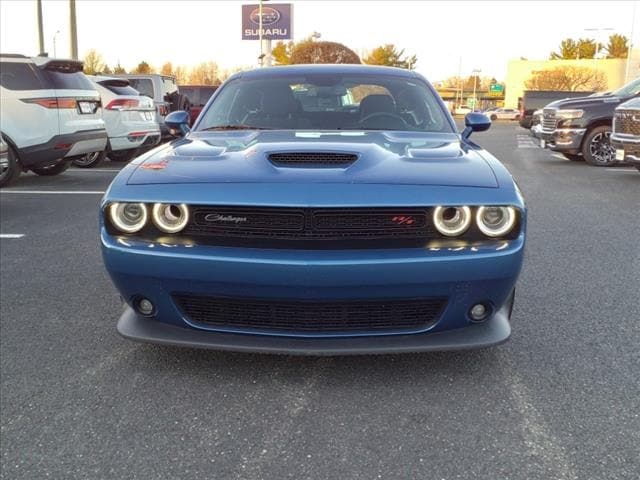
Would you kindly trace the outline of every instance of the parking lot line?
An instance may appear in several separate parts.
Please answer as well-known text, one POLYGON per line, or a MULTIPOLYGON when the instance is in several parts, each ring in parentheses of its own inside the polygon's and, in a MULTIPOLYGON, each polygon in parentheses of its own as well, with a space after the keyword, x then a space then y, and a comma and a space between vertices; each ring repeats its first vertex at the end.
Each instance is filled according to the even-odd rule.
POLYGON ((638 170, 634 168, 628 168, 620 167, 618 168, 606 168, 607 171, 618 172, 635 172, 638 170))
POLYGON ((24 237, 24 234, 0 234, 0 239, 18 239, 24 237))
POLYGON ((89 173, 96 172, 100 173, 105 172, 112 172, 116 173, 120 172, 120 169, 99 169, 93 168, 95 169, 70 169, 65 172, 65 174, 68 173, 89 173))
POLYGON ((5 194, 80 194, 95 195, 104 194, 106 191, 75 191, 71 190, 67 191, 43 190, 0 190, 0 193, 5 194))

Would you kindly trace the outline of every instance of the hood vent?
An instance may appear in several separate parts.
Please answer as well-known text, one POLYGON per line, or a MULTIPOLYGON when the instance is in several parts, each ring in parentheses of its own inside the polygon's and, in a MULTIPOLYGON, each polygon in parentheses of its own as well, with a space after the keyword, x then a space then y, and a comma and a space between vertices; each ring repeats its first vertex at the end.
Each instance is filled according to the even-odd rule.
POLYGON ((295 167, 318 168, 337 168, 349 166, 358 159, 358 155, 353 153, 321 152, 283 152, 279 153, 272 153, 268 155, 269 161, 275 165, 281 167, 295 167))

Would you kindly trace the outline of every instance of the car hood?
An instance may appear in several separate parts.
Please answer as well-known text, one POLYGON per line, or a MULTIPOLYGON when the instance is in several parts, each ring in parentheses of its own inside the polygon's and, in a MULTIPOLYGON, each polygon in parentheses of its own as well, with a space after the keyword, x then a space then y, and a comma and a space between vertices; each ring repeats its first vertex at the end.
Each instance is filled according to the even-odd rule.
POLYGON ((594 97, 590 96, 572 98, 568 99, 557 100, 548 104, 545 108, 569 109, 578 108, 586 108, 606 104, 611 104, 616 105, 624 101, 625 99, 615 96, 606 95, 594 97))
POLYGON ((401 132, 364 132, 358 131, 336 132, 284 131, 226 131, 222 132, 193 132, 186 137, 161 147, 141 157, 133 163, 135 167, 127 182, 131 185, 165 184, 228 183, 331 183, 433 185, 495 188, 499 186, 492 168, 479 153, 479 149, 470 147, 461 142, 458 134, 420 134, 401 132), (353 163, 340 167, 309 165, 289 167, 278 166, 269 160, 270 153, 312 152, 354 153, 358 157, 353 163))

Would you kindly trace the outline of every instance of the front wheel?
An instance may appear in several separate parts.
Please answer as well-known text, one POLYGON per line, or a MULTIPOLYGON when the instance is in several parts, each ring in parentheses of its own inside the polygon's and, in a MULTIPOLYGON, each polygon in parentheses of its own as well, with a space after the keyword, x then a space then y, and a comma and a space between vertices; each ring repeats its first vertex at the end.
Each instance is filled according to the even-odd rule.
POLYGON ((490 119, 493 121, 494 121, 498 118, 497 117, 494 113, 494 115, 491 115, 490 119))
POLYGON ((132 159, 136 154, 138 149, 130 149, 126 150, 113 151, 108 154, 108 158, 112 161, 117 162, 126 162, 132 159))
POLYGON ((106 151, 100 152, 93 152, 73 159, 72 162, 74 165, 80 168, 91 168, 95 167, 103 161, 106 156, 106 151))
POLYGON ((604 125, 595 128, 589 131, 583 143, 582 152, 587 163, 596 166, 607 166, 615 163, 615 150, 610 142, 611 132, 611 126, 604 125))
POLYGON ((31 168, 32 171, 38 175, 43 176, 54 176, 64 172, 69 168, 70 162, 66 161, 62 161, 56 164, 44 167, 35 168, 31 168))
POLYGON ((18 161, 18 156, 12 147, 8 145, 7 157, 0 160, 0 187, 5 187, 10 185, 19 177, 21 170, 18 161))

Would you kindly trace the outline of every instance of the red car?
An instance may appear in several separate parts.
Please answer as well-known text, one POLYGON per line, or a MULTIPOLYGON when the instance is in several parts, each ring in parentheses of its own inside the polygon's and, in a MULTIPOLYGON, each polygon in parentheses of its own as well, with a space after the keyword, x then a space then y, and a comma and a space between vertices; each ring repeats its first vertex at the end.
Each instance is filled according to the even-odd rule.
POLYGON ((219 86, 199 85, 188 85, 186 86, 178 86, 179 92, 187 97, 190 103, 190 126, 193 124, 204 106, 218 87, 219 86))

